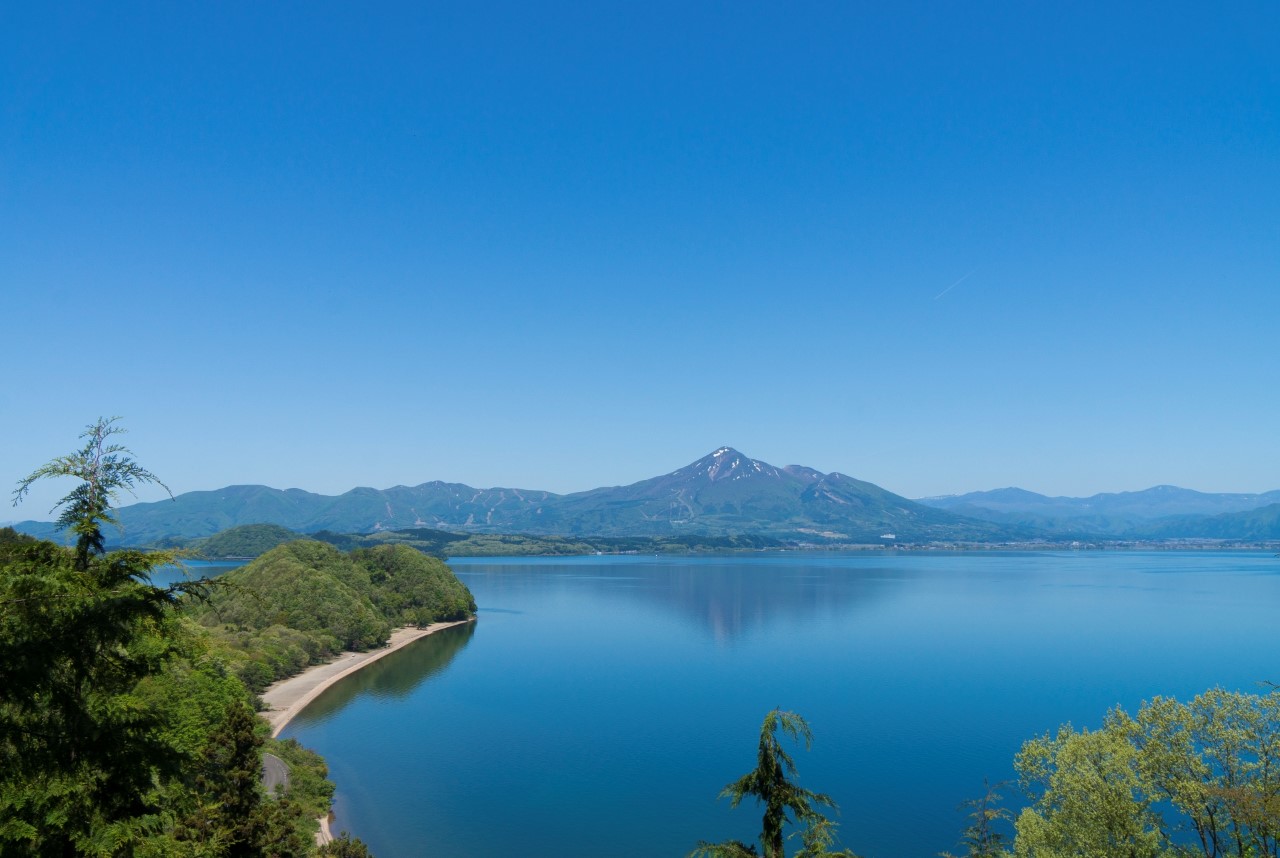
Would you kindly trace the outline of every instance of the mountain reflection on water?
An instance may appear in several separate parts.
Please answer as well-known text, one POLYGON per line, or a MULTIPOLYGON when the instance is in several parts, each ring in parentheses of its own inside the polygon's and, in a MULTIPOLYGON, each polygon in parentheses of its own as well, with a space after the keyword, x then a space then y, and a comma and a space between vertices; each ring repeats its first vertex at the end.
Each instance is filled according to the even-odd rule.
POLYGON ((475 622, 439 631, 366 665, 327 690, 293 720, 300 726, 309 726, 326 720, 356 698, 365 694, 378 698, 402 699, 407 697, 422 683, 446 669, 471 640, 475 632, 475 622))
POLYGON ((727 644, 775 626, 788 626, 854 613, 884 599, 914 573, 900 567, 860 565, 855 574, 831 575, 835 564, 829 556, 751 554, 713 557, 703 556, 624 557, 522 558, 508 560, 450 559, 451 565, 465 582, 481 577, 493 610, 500 610, 506 599, 523 604, 523 596, 534 590, 545 596, 549 588, 591 593, 592 597, 646 603, 695 621, 718 642, 727 644))
POLYGON ((1280 592, 1276 558, 1264 552, 918 552, 466 559, 449 564, 474 592, 480 611, 477 625, 426 639, 357 674, 305 714, 327 721, 294 723, 285 732, 325 755, 337 786, 335 830, 351 829, 378 855, 549 855, 594 858, 604 849, 613 858, 685 855, 700 840, 753 839, 760 816, 715 799, 723 785, 752 766, 761 717, 774 706, 801 712, 815 730, 814 750, 796 755, 805 786, 830 794, 841 806, 841 842, 872 858, 924 858, 955 847, 965 820, 956 805, 981 793, 983 779, 1003 781, 1022 742, 1068 721, 1092 729, 1115 704, 1131 709, 1156 695, 1186 698, 1212 686, 1255 691, 1259 679, 1273 678, 1280 628, 1273 619, 1280 592))

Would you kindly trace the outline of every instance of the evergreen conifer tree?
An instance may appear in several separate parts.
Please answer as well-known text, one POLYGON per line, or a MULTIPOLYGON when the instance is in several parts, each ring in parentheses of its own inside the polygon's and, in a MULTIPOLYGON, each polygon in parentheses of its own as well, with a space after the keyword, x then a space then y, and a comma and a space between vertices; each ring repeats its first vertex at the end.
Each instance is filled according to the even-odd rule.
POLYGON ((701 842, 691 855, 706 858, 747 858, 753 856, 767 858, 785 858, 784 829, 789 822, 804 826, 799 833, 803 844, 797 858, 825 858, 829 856, 854 856, 850 851, 832 852, 828 849, 833 842, 835 825, 816 806, 836 809, 835 803, 829 796, 800 787, 795 781, 797 773, 793 759, 782 745, 777 734, 779 730, 794 741, 802 741, 808 750, 812 745, 812 734, 807 723, 799 714, 775 709, 767 714, 761 727, 756 768, 722 790, 720 797, 729 799, 732 807, 736 807, 748 796, 765 805, 759 842, 763 852, 757 852, 755 846, 734 840, 717 843, 701 842))

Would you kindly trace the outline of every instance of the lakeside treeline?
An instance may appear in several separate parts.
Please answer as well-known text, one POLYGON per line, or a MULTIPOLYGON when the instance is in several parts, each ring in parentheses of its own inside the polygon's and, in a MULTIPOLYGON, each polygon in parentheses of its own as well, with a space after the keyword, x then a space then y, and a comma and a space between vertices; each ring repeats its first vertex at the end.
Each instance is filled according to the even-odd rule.
POLYGON ((322 760, 300 748, 267 740, 265 725, 254 713, 254 696, 215 653, 208 634, 183 610, 186 595, 199 588, 159 588, 146 582, 159 556, 132 552, 78 555, 77 551, 0 530, 0 856, 213 856, 248 855, 303 856, 313 854, 315 819, 327 812, 332 789, 322 760), (268 797, 260 782, 262 754, 268 748, 292 767, 291 785, 287 793, 268 797))
POLYGON ((271 740, 266 722, 255 714, 257 691, 347 649, 361 650, 384 645, 392 628, 474 616, 473 597, 442 562, 401 545, 346 552, 315 541, 291 541, 221 578, 160 587, 149 584, 149 574, 173 556, 132 551, 79 555, 77 551, 0 528, 0 857, 62 855, 216 858, 220 856, 359 856, 364 845, 345 837, 321 849, 314 844, 318 818, 328 814, 334 787, 322 758, 291 740, 271 740), (282 759, 289 770, 287 788, 269 795, 261 783, 264 752, 282 759))
POLYGON ((360 858, 369 854, 364 844, 345 836, 321 847, 314 842, 319 818, 328 814, 334 788, 322 758, 291 740, 270 739, 268 724, 256 714, 257 692, 273 679, 288 676, 345 648, 364 649, 385 643, 392 627, 474 616, 474 599, 443 563, 405 546, 387 545, 348 553, 315 541, 289 542, 220 579, 193 579, 162 587, 152 582, 155 571, 179 560, 171 551, 105 550, 104 528, 112 525, 116 493, 140 483, 160 482, 111 439, 119 430, 105 419, 87 429, 84 449, 51 462, 19 484, 18 500, 36 479, 73 476, 80 484, 60 502, 59 526, 75 540, 67 547, 0 527, 0 858, 86 856, 132 858, 360 858), (286 783, 268 792, 263 781, 263 753, 277 757, 289 771, 286 783))
POLYGON ((365 650, 384 645, 394 628, 465 619, 474 615, 476 607, 472 594, 441 561, 404 545, 384 545, 344 552, 326 543, 302 539, 275 546, 247 566, 225 573, 207 599, 190 601, 186 612, 210 634, 211 644, 239 679, 254 691, 347 650, 365 650))
POLYGON ((1163 539, 1150 541, 1084 540, 1028 541, 1001 543, 935 543, 921 544, 884 540, 877 543, 802 542, 755 534, 720 536, 688 534, 676 536, 598 537, 463 533, 422 527, 359 533, 342 533, 325 530, 304 534, 272 523, 239 525, 208 537, 187 540, 167 539, 144 548, 180 549, 190 557, 210 560, 255 558, 280 544, 301 539, 322 541, 346 551, 388 545, 404 545, 438 558, 461 557, 572 556, 603 554, 648 554, 657 555, 770 551, 839 551, 896 549, 917 551, 1140 550, 1280 550, 1280 541, 1264 541, 1163 539))
POLYGON ((482 557, 487 556, 568 556, 598 554, 652 554, 747 551, 793 547, 792 543, 766 536, 752 535, 719 536, 695 535, 652 537, 583 537, 461 533, 424 527, 376 531, 372 533, 342 533, 326 530, 304 534, 273 524, 260 523, 233 527, 212 536, 194 540, 169 540, 157 547, 182 549, 203 559, 254 558, 279 545, 302 539, 324 542, 345 551, 400 545, 442 559, 452 556, 482 557))

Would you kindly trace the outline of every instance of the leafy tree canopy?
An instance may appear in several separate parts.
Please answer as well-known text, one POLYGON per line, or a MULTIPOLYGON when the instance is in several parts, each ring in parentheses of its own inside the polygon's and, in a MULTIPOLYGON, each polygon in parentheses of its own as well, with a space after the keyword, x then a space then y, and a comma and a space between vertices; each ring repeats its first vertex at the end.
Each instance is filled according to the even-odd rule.
POLYGON ((1223 855, 1275 856, 1280 846, 1280 692, 1255 695, 1213 689, 1185 703, 1168 698, 1154 698, 1132 716, 1118 708, 1108 714, 1101 730, 1076 732, 1069 726, 1025 743, 1014 764, 1034 803, 1018 815, 1013 853, 1020 858, 1055 858, 1059 856, 1123 856, 1131 858, 1197 855, 1212 858, 1223 855))
POLYGON ((191 543, 188 547, 202 557, 211 559, 222 558, 255 558, 283 543, 303 538, 300 534, 281 526, 273 524, 248 524, 222 531, 210 537, 191 543))
POLYGON ((300 538, 274 548, 246 566, 223 575, 222 586, 204 603, 191 604, 191 613, 216 636, 246 683, 255 690, 347 649, 362 650, 385 644, 393 628, 409 625, 425 626, 434 622, 466 619, 474 614, 475 604, 470 592, 443 562, 404 545, 383 545, 347 553, 325 543, 300 538))

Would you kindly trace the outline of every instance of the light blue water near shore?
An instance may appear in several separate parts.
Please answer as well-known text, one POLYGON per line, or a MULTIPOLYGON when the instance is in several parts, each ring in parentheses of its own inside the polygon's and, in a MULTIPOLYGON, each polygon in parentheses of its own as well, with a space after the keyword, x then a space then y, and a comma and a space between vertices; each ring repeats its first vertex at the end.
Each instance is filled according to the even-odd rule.
POLYGON ((215 577, 245 565, 251 561, 244 559, 233 560, 187 560, 178 565, 159 566, 150 577, 151 583, 157 586, 166 587, 177 583, 215 577))
POLYGON ((752 768, 760 720, 776 705, 802 713, 815 731, 814 749, 796 754, 803 785, 832 794, 841 806, 842 842, 867 858, 912 858, 954 848, 963 821, 955 805, 982 792, 982 778, 1007 779, 1020 742, 1066 721, 1092 727, 1117 702, 1131 708, 1155 694, 1188 697, 1211 686, 1256 691, 1258 680, 1280 680, 1280 560, 1264 553, 1073 553, 780 554, 720 557, 610 557, 450 561, 482 606, 478 623, 434 636, 386 658, 325 695, 285 732, 326 755, 338 786, 337 825, 365 839, 380 858, 403 856, 682 856, 700 839, 755 838, 760 814, 747 805, 734 812, 715 798, 722 786, 752 768))

